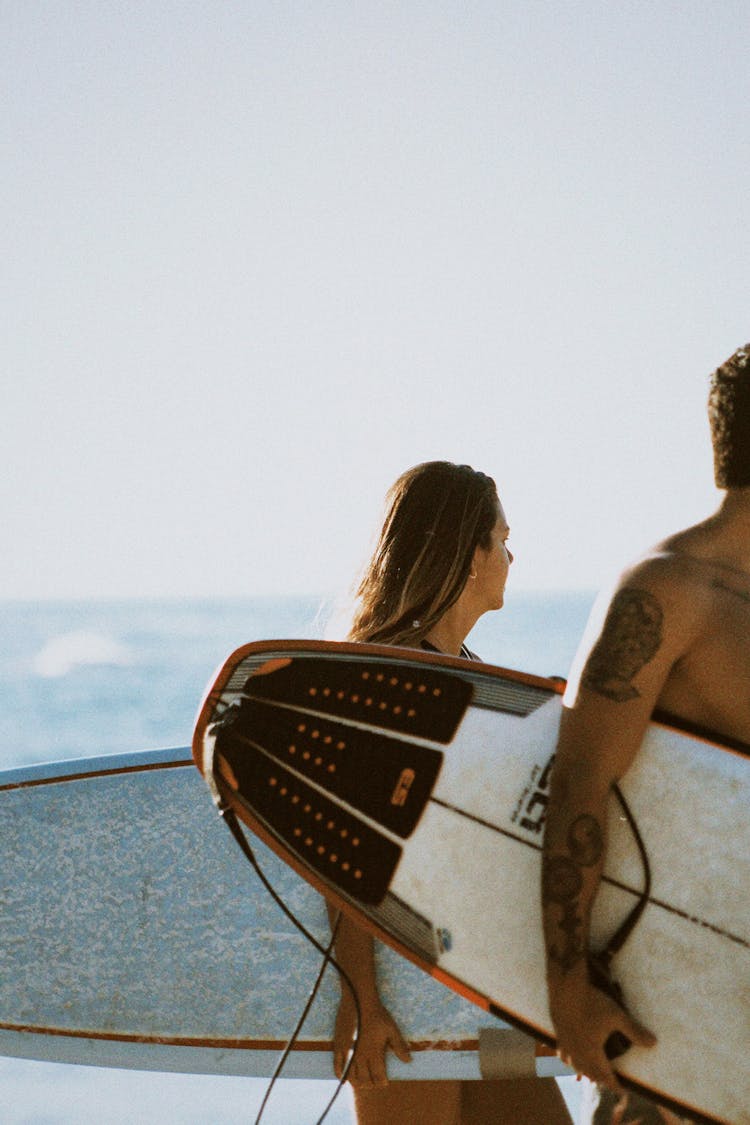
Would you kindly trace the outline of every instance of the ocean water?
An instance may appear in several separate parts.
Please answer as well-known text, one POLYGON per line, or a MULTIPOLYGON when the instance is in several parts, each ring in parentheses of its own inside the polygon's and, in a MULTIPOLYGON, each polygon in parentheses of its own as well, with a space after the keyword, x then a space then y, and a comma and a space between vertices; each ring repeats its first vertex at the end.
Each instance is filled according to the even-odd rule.
MULTIPOLYGON (((0 604, 0 769, 41 762, 189 743, 196 711, 213 672, 231 650, 254 639, 319 637, 331 632, 332 605, 319 597, 289 597, 222 600, 96 601, 0 604)), ((92 1117, 103 1125, 232 1125, 253 1122, 266 1085, 261 1080, 133 1072, 0 1058, 0 1120, 6 1125, 74 1125, 92 1117)), ((468 641, 486 661, 545 675, 565 675, 593 601, 592 593, 509 593, 503 612, 483 617, 468 641)), ((283 1080, 277 1087, 263 1121, 268 1125, 306 1125, 316 1120, 332 1092, 333 1084, 283 1080)), ((329 1125, 350 1125, 352 1118, 350 1093, 343 1092, 327 1119, 329 1125)), ((567 1078, 560 1085, 573 1106, 578 1092, 567 1078)))

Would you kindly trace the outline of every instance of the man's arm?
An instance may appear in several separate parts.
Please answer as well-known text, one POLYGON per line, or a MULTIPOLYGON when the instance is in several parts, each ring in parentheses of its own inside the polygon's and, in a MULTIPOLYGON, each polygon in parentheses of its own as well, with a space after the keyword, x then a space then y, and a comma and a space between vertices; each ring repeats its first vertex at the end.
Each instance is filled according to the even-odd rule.
POLYGON ((561 1056, 580 1073, 616 1089, 620 1088, 604 1047, 612 1032, 619 1031, 634 1043, 650 1047, 656 1041, 610 998, 589 983, 587 968, 591 910, 600 882, 605 860, 607 811, 612 786, 624 775, 637 754, 648 723, 672 667, 689 646, 695 615, 683 607, 684 597, 673 565, 667 560, 652 560, 626 575, 601 617, 586 634, 568 686, 552 778, 544 842, 542 897, 550 1010, 561 1056))

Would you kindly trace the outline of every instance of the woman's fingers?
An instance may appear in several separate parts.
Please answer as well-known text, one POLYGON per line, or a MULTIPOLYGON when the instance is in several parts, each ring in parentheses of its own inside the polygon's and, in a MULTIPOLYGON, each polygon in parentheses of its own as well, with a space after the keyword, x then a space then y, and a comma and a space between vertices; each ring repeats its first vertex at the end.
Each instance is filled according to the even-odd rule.
POLYGON ((407 1063, 413 1061, 409 1047, 397 1027, 394 1024, 394 1032, 391 1036, 389 1042, 390 1048, 400 1061, 407 1063))

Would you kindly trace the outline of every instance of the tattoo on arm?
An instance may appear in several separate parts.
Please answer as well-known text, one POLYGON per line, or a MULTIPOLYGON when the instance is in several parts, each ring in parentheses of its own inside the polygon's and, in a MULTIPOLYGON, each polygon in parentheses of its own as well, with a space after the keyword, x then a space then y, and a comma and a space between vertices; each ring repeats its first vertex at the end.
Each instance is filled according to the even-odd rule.
POLYGON ((583 913, 580 897, 584 882, 582 868, 594 866, 600 859, 603 853, 603 834, 600 824, 592 815, 582 814, 571 823, 567 835, 568 855, 551 855, 545 852, 543 860, 542 901, 545 910, 554 905, 561 908, 557 925, 561 935, 560 940, 550 947, 549 956, 567 973, 586 955, 583 934, 583 913))
POLYGON ((603 834, 600 824, 592 814, 581 814, 573 821, 569 829, 567 837, 568 848, 573 861, 581 867, 594 866, 601 858, 603 851, 603 834))
POLYGON ((641 590, 625 588, 616 594, 609 609, 602 633, 590 655, 583 676, 584 686, 616 702, 624 702, 640 696, 632 681, 641 669, 654 657, 662 642, 663 612, 657 599, 651 594, 641 590))

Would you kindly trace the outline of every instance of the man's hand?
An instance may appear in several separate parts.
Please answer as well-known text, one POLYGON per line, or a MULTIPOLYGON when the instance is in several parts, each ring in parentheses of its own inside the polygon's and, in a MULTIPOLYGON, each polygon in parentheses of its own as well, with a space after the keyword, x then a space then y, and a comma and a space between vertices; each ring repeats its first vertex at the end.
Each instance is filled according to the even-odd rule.
POLYGON ((550 990, 551 1014, 557 1038, 558 1052, 562 1060, 579 1074, 583 1074, 593 1081, 619 1092, 623 1091, 612 1065, 605 1052, 605 1046, 612 1033, 621 1032, 634 1046, 653 1047, 656 1043, 656 1037, 632 1018, 621 1006, 599 989, 590 984, 584 963, 566 977, 558 979, 550 990))
MULTIPOLYGON (((363 1008, 355 1056, 348 1077, 352 1085, 383 1086, 387 1083, 386 1056, 389 1049, 403 1062, 411 1062, 411 1055, 396 1023, 383 1005, 377 1004, 363 1008)), ((337 1017, 334 1036, 334 1070, 337 1077, 341 1078, 352 1044, 356 1020, 353 1003, 347 997, 340 1005, 337 1017)))

